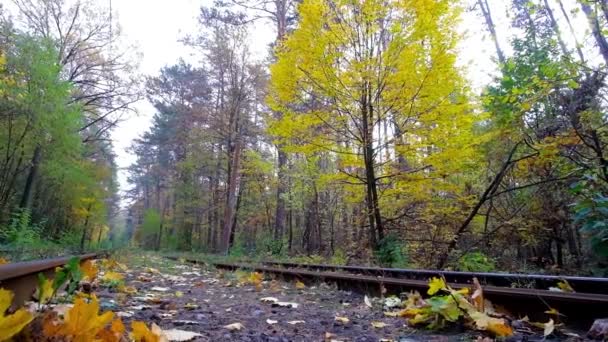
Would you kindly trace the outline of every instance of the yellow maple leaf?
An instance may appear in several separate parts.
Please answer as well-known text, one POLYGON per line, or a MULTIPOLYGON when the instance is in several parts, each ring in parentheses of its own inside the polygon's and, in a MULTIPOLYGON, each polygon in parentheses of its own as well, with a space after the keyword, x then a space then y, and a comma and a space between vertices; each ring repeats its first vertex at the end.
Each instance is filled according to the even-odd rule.
POLYGON ((469 315, 474 321, 478 329, 488 331, 498 336, 502 337, 507 336, 512 336, 513 332, 512 328, 502 319, 491 317, 483 313, 479 312, 473 312, 469 315))
POLYGON ((117 342, 121 341, 126 329, 120 318, 115 318, 112 322, 110 326, 103 330, 98 333, 96 337, 100 340, 104 342, 117 342))
POLYGON ((138 321, 133 321, 131 324, 132 331, 130 335, 132 339, 136 342, 164 342, 168 340, 164 335, 161 329, 157 325, 153 323, 150 330, 144 322, 138 321))
POLYGON ((40 304, 46 304, 53 295, 54 293, 53 283, 54 283, 53 279, 43 278, 45 277, 40 276, 38 286, 36 290, 35 297, 40 304))
POLYGON ((433 277, 429 282, 429 290, 428 288, 427 294, 431 295, 435 294, 441 290, 445 290, 447 287, 444 279, 442 278, 433 277))
POLYGON ((4 314, 11 304, 14 295, 11 291, 0 288, 0 341, 4 341, 9 339, 18 333, 28 324, 34 319, 31 313, 24 309, 18 309, 15 313, 8 315, 4 315, 4 314))
POLYGON ((45 334, 49 337, 63 337, 74 342, 84 342, 94 340, 96 335, 100 333, 107 324, 111 322, 114 315, 112 312, 106 312, 100 315, 98 314, 99 310, 99 304, 96 297, 92 295, 92 299, 89 304, 82 298, 76 298, 73 307, 67 312, 63 321, 58 324, 50 323, 55 326, 45 327, 45 334))
POLYGON ((564 292, 568 292, 572 293, 575 292, 574 290, 567 280, 563 280, 557 283, 558 288, 562 290, 564 292))
POLYGON ((304 283, 298 280, 299 281, 296 281, 295 285, 296 289, 304 289, 306 287, 304 283))
POLYGON ((85 261, 81 263, 80 268, 83 274, 83 279, 86 280, 92 281, 96 278, 98 271, 98 269, 94 263, 90 260, 85 260, 85 261))
POLYGON ((250 284, 257 286, 261 284, 263 279, 263 275, 261 273, 257 272, 254 272, 249 275, 248 279, 247 279, 250 284))

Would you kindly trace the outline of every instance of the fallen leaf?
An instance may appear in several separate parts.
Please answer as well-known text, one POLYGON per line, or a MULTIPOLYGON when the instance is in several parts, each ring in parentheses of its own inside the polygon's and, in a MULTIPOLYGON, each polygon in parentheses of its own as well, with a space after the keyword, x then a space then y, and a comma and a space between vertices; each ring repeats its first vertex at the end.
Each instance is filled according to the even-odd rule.
POLYGON ((28 324, 34 319, 33 315, 25 309, 21 308, 14 313, 6 316, 5 313, 11 304, 14 295, 11 291, 0 288, 0 341, 4 341, 9 339, 18 333, 28 324))
POLYGON ((387 324, 383 322, 376 321, 372 321, 371 324, 374 328, 376 328, 380 329, 385 327, 389 324, 387 324))
POLYGON ((179 298, 183 296, 183 292, 181 291, 176 291, 175 294, 176 297, 179 298))
POLYGON ((54 283, 53 279, 49 279, 45 277, 42 273, 38 273, 38 286, 34 297, 38 302, 42 304, 46 304, 51 298, 55 292, 53 285, 54 283))
POLYGON ((198 305, 193 303, 186 303, 184 306, 185 309, 189 310, 193 310, 198 308, 198 305))
POLYGON ((567 280, 563 280, 557 283, 558 288, 562 290, 564 292, 568 292, 572 293, 575 292, 574 290, 567 280))
POLYGON ((133 286, 126 286, 121 284, 121 285, 118 286, 117 289, 119 292, 132 295, 137 293, 137 289, 133 286))
POLYGON ((384 312, 384 315, 387 317, 399 317, 401 315, 401 311, 394 311, 392 312, 384 312))
POLYGON ((367 307, 372 308, 372 305, 371 301, 368 296, 364 296, 364 302, 367 307))
POLYGON ((156 324, 152 323, 151 329, 148 328, 144 322, 138 321, 133 321, 131 324, 131 329, 132 331, 130 335, 132 339, 136 342, 164 342, 169 340, 164 335, 161 330, 156 324))
POLYGON ((275 303, 277 306, 284 307, 288 307, 296 309, 300 306, 299 305, 298 303, 288 302, 277 302, 275 303))
POLYGON ((335 319, 336 322, 341 322, 339 323, 346 324, 350 322, 350 320, 346 317, 340 316, 336 316, 335 319))
POLYGON ((43 326, 44 336, 53 337, 61 337, 69 340, 82 341, 94 340, 96 335, 109 323, 111 322, 114 315, 112 312, 106 312, 99 315, 99 304, 96 297, 92 295, 92 299, 90 303, 81 298, 76 298, 73 307, 68 310, 63 321, 57 324, 49 322, 43 326))
POLYGON ((484 312, 484 301, 483 290, 481 286, 481 285, 476 277, 474 277, 473 280, 475 290, 471 297, 473 301, 473 304, 476 309, 481 312, 484 312))
POLYGON ((442 278, 433 277, 429 282, 429 288, 427 292, 428 295, 433 295, 440 291, 441 290, 445 290, 446 288, 446 284, 444 279, 442 278))
POLYGON ((304 289, 306 287, 304 283, 298 280, 297 282, 296 280, 295 287, 297 289, 304 289))
POLYGON ((80 269, 83 274, 83 279, 86 280, 90 281, 94 281, 96 277, 98 272, 98 268, 95 265, 92 260, 88 259, 90 260, 86 260, 80 264, 80 269))
POLYGON ((202 335, 198 333, 189 331, 175 329, 171 329, 169 330, 163 330, 163 333, 169 341, 189 341, 197 337, 201 337, 202 335))
POLYGON ((557 316, 566 316, 562 314, 558 311, 558 310, 554 308, 550 308, 550 309, 544 312, 547 314, 557 316))
POLYGON ((479 312, 471 312, 470 316, 474 321, 478 329, 488 331, 493 333, 497 336, 502 337, 506 336, 510 336, 514 333, 512 329, 503 319, 495 318, 491 317, 483 313, 479 312))
POLYGON ((302 320, 294 320, 292 321, 288 321, 287 323, 291 325, 293 325, 302 324, 306 322, 302 320))
POLYGON ((152 274, 161 274, 161 272, 157 269, 149 267, 148 266, 145 270, 145 272, 152 274))
POLYGON ((265 298, 261 298, 260 301, 270 303, 277 303, 278 301, 278 299, 274 297, 263 297, 265 298))
POLYGON ((0 265, 6 264, 10 263, 10 261, 2 257, 1 259, 0 257, 0 265))
POLYGON ((224 326, 224 328, 229 330, 232 331, 236 331, 240 330, 244 328, 243 324, 242 324, 238 322, 236 323, 229 324, 224 326))
POLYGON ((270 325, 278 323, 278 322, 279 321, 275 320, 268 319, 266 320, 267 324, 271 324, 270 325))
POLYGON ((170 289, 166 287, 161 287, 155 286, 150 289, 152 291, 161 292, 165 292, 170 290, 170 289))
POLYGON ((393 296, 391 297, 385 298, 384 302, 384 306, 387 308, 392 308, 401 306, 402 302, 398 297, 393 296))
POLYGON ((554 332, 555 328, 555 325, 553 319, 550 319, 549 322, 545 323, 544 326, 544 335, 545 337, 550 335, 554 332))
POLYGON ((110 271, 104 274, 102 278, 103 281, 109 281, 107 282, 114 281, 122 281, 124 278, 125 277, 121 274, 116 272, 110 271))

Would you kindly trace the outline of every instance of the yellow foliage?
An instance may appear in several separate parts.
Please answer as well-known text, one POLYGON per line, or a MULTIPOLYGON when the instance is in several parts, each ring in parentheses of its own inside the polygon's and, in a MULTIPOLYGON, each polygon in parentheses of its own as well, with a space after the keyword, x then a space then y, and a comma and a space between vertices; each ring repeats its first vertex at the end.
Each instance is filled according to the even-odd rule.
POLYGON ((11 262, 7 259, 2 257, 0 259, 0 265, 7 264, 11 262))
POLYGON ((6 316, 5 313, 10 306, 14 295, 11 291, 0 288, 0 341, 4 341, 9 339, 18 333, 28 324, 34 319, 31 313, 24 309, 19 309, 14 313, 6 316))
POLYGON ((45 336, 50 337, 59 337, 67 339, 74 342, 82 342, 95 341, 98 334, 111 322, 114 315, 112 312, 106 312, 100 315, 98 314, 99 310, 99 304, 97 298, 93 296, 91 302, 87 303, 83 298, 76 298, 73 306, 66 314, 65 319, 57 324, 48 321, 43 327, 45 336))

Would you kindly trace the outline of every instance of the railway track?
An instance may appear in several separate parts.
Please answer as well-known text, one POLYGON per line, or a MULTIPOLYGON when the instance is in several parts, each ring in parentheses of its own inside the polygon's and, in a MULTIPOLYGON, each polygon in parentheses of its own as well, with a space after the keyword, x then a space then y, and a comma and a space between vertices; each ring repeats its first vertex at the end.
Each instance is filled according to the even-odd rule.
POLYGON ((99 252, 95 253, 89 253, 80 255, 59 257, 47 259, 12 263, 0 265, 0 287, 6 289, 11 290, 14 294, 12 305, 13 308, 20 306, 32 296, 38 284, 38 274, 41 273, 48 277, 53 277, 55 272, 56 267, 60 267, 68 263, 73 257, 77 257, 81 261, 103 257, 107 256, 108 252, 99 252))
MULTIPOLYGON (((586 326, 596 318, 608 317, 608 278, 565 277, 538 275, 463 272, 426 270, 411 270, 348 266, 310 265, 291 263, 265 262, 261 264, 213 262, 216 268, 232 270, 242 269, 270 274, 289 280, 296 279, 307 283, 324 282, 334 283, 340 288, 375 295, 396 295, 414 290, 425 294, 430 277, 444 277, 450 286, 457 289, 470 286, 473 278, 478 278, 483 284, 484 296, 495 304, 504 307, 514 315, 522 317, 527 315, 532 319, 547 320, 545 312, 552 307, 560 312, 560 320, 566 320, 570 323, 586 326), (566 280, 578 292, 563 292, 548 290, 548 287, 555 287, 558 281, 566 280), (517 284, 525 284, 529 287, 512 287, 517 284)), ((203 261, 195 259, 184 259, 192 263, 204 263, 203 261)), ((176 257, 168 257, 174 260, 181 260, 176 257)))

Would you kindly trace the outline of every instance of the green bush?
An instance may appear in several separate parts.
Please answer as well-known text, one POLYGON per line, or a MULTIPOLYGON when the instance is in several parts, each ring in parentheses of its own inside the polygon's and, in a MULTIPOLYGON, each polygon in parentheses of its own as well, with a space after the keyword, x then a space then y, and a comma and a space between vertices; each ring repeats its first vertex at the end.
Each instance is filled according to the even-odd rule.
POLYGON ((495 270, 495 264, 494 260, 490 258, 481 252, 476 251, 465 254, 460 258, 458 266, 459 270, 463 271, 476 272, 489 272, 495 270))
POLYGON ((408 263, 407 253, 400 241, 398 237, 394 235, 388 235, 379 242, 378 247, 375 251, 375 256, 380 265, 388 267, 406 267, 408 263))

